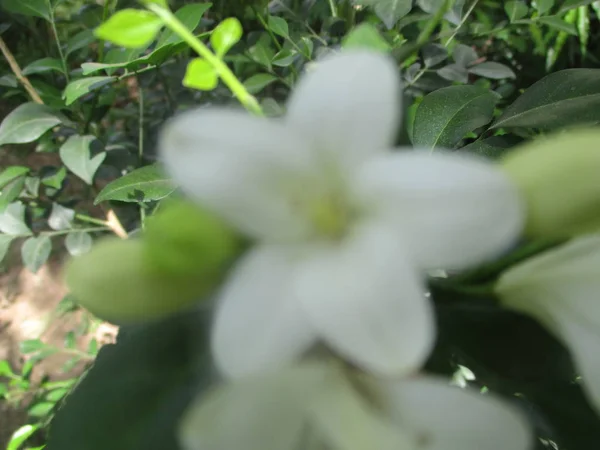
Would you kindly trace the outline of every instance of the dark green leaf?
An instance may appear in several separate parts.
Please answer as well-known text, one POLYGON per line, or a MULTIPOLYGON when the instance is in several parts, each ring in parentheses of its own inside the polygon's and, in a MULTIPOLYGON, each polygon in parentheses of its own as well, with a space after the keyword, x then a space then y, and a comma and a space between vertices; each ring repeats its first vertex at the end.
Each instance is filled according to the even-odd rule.
POLYGON ((0 232, 10 235, 30 235, 31 232, 25 223, 25 207, 21 202, 16 202, 9 205, 8 206, 3 213, 0 213, 0 232))
POLYGON ((271 61, 274 57, 275 53, 271 47, 269 42, 264 42, 263 40, 259 40, 255 45, 248 50, 248 52, 253 60, 266 67, 270 69, 271 67, 271 61))
POLYGON ((222 57, 241 39, 243 31, 241 24, 237 18, 228 18, 224 20, 215 28, 211 34, 210 41, 213 48, 218 57, 222 57))
POLYGON ((463 67, 466 67, 472 64, 478 59, 478 55, 472 47, 461 44, 457 44, 453 52, 453 58, 456 63, 457 64, 463 67))
POLYGON ((94 175, 106 156, 105 152, 99 153, 92 158, 90 148, 95 139, 95 136, 71 136, 61 147, 59 151, 60 157, 62 161, 68 169, 88 184, 92 184, 94 175))
POLYGON ((536 0, 535 5, 536 3, 536 8, 539 14, 542 15, 549 11, 554 5, 554 0, 536 0))
MULTIPOLYGON (((194 31, 200 22, 201 18, 212 5, 212 3, 206 3, 194 3, 185 5, 176 11, 175 15, 184 25, 189 31, 194 31)), ((156 47, 157 49, 164 46, 181 42, 183 41, 180 36, 169 29, 165 29, 160 36, 157 42, 156 47)))
POLYGON ((175 434, 179 420, 184 410, 207 385, 210 378, 210 355, 206 343, 207 317, 193 310, 161 322, 129 328, 122 327, 116 345, 107 345, 100 350, 94 365, 57 411, 50 427, 49 439, 46 450, 135 450, 176 450, 180 448, 175 434))
POLYGON ((542 23, 551 27, 559 31, 561 31, 574 36, 578 36, 577 30, 574 24, 569 23, 557 16, 545 16, 537 19, 537 23, 542 23))
POLYGON ((128 202, 134 202, 155 201, 166 197, 174 191, 175 187, 170 179, 163 174, 156 165, 152 165, 135 170, 128 174, 108 184, 98 195, 94 203, 97 204, 103 201, 114 200, 128 202))
POLYGON ((275 55, 272 61, 272 64, 279 67, 287 67, 291 65, 294 61, 296 59, 297 53, 296 51, 285 49, 283 49, 275 55))
POLYGON ((277 77, 269 74, 260 74, 260 73, 252 76, 244 81, 244 85, 250 94, 255 94, 261 91, 267 86, 277 80, 277 77))
MULTIPOLYGON (((0 263, 2 262, 6 255, 10 247, 11 242, 13 241, 14 237, 6 234, 0 234, 0 263)), ((0 372, 0 376, 2 376, 1 370, 0 372)))
POLYGON ((504 8, 511 22, 524 18, 528 12, 528 7, 523 1, 519 0, 512 1, 508 1, 504 3, 504 8))
POLYGON ((589 5, 595 3, 595 0, 565 0, 561 6, 560 11, 558 12, 563 12, 580 7, 581 6, 589 5))
POLYGON ((285 37, 289 37, 289 30, 287 22, 283 18, 275 16, 268 16, 268 25, 272 32, 280 36, 285 37))
POLYGON ((117 12, 95 30, 96 37, 116 44, 125 47, 130 48, 143 47, 153 41, 157 34, 163 26, 162 20, 152 12, 148 11, 128 8, 117 12))
POLYGON ((488 123, 492 118, 497 97, 494 93, 482 88, 474 86, 450 86, 433 92, 426 96, 419 105, 415 115, 413 131, 413 143, 418 146, 423 146, 427 148, 442 147, 454 147, 467 133, 488 123))
POLYGON ((37 237, 30 237, 24 242, 21 248, 21 254, 23 263, 31 272, 36 273, 39 269, 46 261, 50 255, 52 248, 52 244, 51 239, 47 236, 39 236, 37 237))
POLYGON ((21 105, 11 112, 2 122, 0 126, 0 145, 11 143, 26 143, 31 142, 37 139, 51 128, 61 123, 64 117, 47 106, 34 103, 26 103, 21 105))
POLYGON ((11 181, 18 177, 26 174, 29 172, 29 168, 22 166, 10 166, 3 170, 0 174, 0 189, 2 188, 11 181))
POLYGON ((41 181, 43 185, 59 190, 62 186, 62 184, 66 176, 67 172, 65 167, 61 167, 57 170, 55 169, 47 175, 46 173, 41 181))
POLYGON ((386 26, 389 29, 393 28, 397 21, 408 14, 412 8, 412 0, 352 0, 357 4, 372 7, 374 11, 386 26))
POLYGON ((548 75, 533 85, 511 105, 504 112, 491 127, 493 128, 506 127, 531 127, 547 129, 554 129, 580 123, 591 123, 600 121, 600 69, 568 69, 548 75))
POLYGON ((472 153, 483 156, 490 159, 497 159, 506 154, 507 150, 522 141, 518 138, 511 135, 505 135, 503 136, 494 136, 489 138, 476 141, 461 148, 457 151, 472 153))
POLYGON ((17 199, 20 195, 25 185, 25 176, 20 176, 10 182, 4 187, 0 193, 0 213, 4 212, 8 205, 17 199))
POLYGON ((92 91, 100 88, 113 81, 116 78, 108 76, 97 76, 93 77, 83 78, 70 82, 66 87, 63 94, 63 97, 67 106, 71 104, 76 100, 86 94, 92 91))
POLYGON ((89 233, 80 231, 75 231, 68 234, 65 240, 65 245, 69 253, 73 256, 77 256, 86 253, 91 249, 93 241, 89 233))
POLYGON ((61 61, 55 58, 49 57, 37 60, 26 66, 23 70, 23 74, 27 76, 33 74, 42 73, 50 71, 55 71, 63 73, 63 69, 61 61))
POLYGON ((423 62, 427 68, 433 67, 440 63, 444 61, 448 58, 448 53, 447 48, 440 44, 429 44, 424 46, 422 50, 423 62))
POLYGON ((484 62, 468 68, 468 72, 477 75, 487 78, 492 79, 498 79, 515 78, 515 75, 511 68, 505 65, 499 63, 493 62, 484 62))
POLYGON ((17 88, 18 86, 18 82, 16 77, 12 74, 7 74, 0 77, 0 86, 3 86, 11 88, 17 88))
POLYGON ((445 79, 450 81, 454 81, 462 83, 468 83, 468 73, 466 68, 461 65, 457 64, 451 64, 441 68, 436 71, 439 76, 445 79))
POLYGON ((68 39, 66 46, 66 54, 67 56, 73 52, 88 46, 96 40, 96 38, 92 30, 85 30, 76 34, 68 39))
POLYGON ((64 230, 68 229, 72 227, 72 222, 75 216, 75 212, 73 209, 67 208, 57 203, 53 203, 52 210, 50 215, 48 219, 48 226, 54 230, 64 230))
POLYGON ((46 0, 2 0, 0 4, 7 11, 28 16, 31 16, 43 18, 49 21, 50 19, 50 12, 48 8, 48 4, 46 0))

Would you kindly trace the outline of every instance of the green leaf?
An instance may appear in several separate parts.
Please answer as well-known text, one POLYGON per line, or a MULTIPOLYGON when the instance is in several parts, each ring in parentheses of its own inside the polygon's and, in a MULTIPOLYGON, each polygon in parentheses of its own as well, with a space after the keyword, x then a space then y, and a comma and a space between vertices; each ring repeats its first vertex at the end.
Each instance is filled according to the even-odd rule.
POLYGON ((521 142, 521 139, 511 135, 505 135, 501 136, 494 136, 484 139, 478 140, 459 149, 460 152, 464 152, 476 154, 491 159, 498 159, 505 154, 506 154, 507 150, 521 142))
POLYGON ((251 47, 248 51, 249 54, 252 59, 261 65, 270 69, 271 67, 271 61, 274 57, 275 53, 271 47, 269 42, 264 42, 263 40, 259 40, 255 45, 251 47))
POLYGON ((277 80, 277 77, 269 74, 263 74, 259 73, 252 76, 244 81, 244 85, 250 94, 255 94, 261 91, 267 86, 277 80))
POLYGON ((30 437, 39 429, 40 425, 31 425, 23 425, 12 434, 10 440, 7 445, 6 450, 19 450, 25 442, 30 437))
POLYGON ((218 84, 218 76, 212 65, 202 58, 193 58, 188 64, 182 84, 187 87, 190 88, 209 91, 214 89, 218 84))
POLYGON ((43 73, 51 71, 55 71, 63 73, 63 67, 61 61, 55 58, 46 57, 35 61, 26 66, 23 70, 23 74, 27 76, 32 74, 43 73))
POLYGON ((496 79, 517 78, 512 70, 512 69, 507 66, 506 65, 494 62, 484 62, 468 68, 468 72, 476 75, 491 79, 496 79))
POLYGON ((116 44, 128 48, 142 47, 152 42, 160 30, 163 26, 162 20, 153 13, 149 11, 130 9, 124 9, 117 12, 95 30, 96 37, 116 44))
POLYGON ((506 108, 503 114, 497 119, 491 128, 508 127, 524 127, 550 129, 562 128, 574 124, 591 123, 600 121, 600 69, 567 69, 548 75, 531 86, 512 104, 506 108))
POLYGON ((268 25, 270 30, 274 33, 285 38, 289 36, 289 28, 287 22, 283 18, 275 16, 268 16, 268 25))
POLYGON ((159 200, 168 196, 175 190, 175 187, 170 179, 163 174, 156 165, 152 165, 137 169, 122 177, 110 183, 99 193, 94 202, 94 204, 109 200, 114 200, 128 202, 142 202, 159 200))
POLYGON ((243 31, 241 24, 238 19, 233 17, 223 20, 213 31, 210 38, 211 44, 217 56, 222 57, 241 39, 243 31))
POLYGON ((17 177, 27 174, 29 171, 29 167, 19 166, 10 166, 3 170, 0 174, 0 188, 2 188, 17 177))
POLYGON ((433 67, 440 63, 444 61, 448 58, 448 53, 447 48, 440 44, 428 44, 423 47, 422 51, 422 55, 424 64, 427 68, 433 67))
POLYGON ((578 36, 577 30, 574 24, 565 21, 557 16, 545 16, 537 19, 537 23, 542 23, 550 27, 574 36, 578 36))
POLYGON ((182 414, 197 396, 210 382, 210 353, 208 349, 206 332, 209 323, 207 317, 194 309, 166 320, 139 326, 121 327, 116 344, 102 347, 94 364, 67 398, 63 406, 57 410, 50 427, 47 450, 174 450, 180 448, 176 434, 182 414))
POLYGON ((17 88, 18 86, 18 82, 16 77, 12 74, 7 74, 0 77, 0 86, 3 86, 11 88, 17 88))
POLYGON ((539 14, 542 15, 551 10, 554 5, 554 0, 536 0, 535 5, 536 3, 536 8, 539 14))
POLYGON ((25 185, 25 176, 20 176, 10 182, 4 187, 0 193, 0 213, 4 212, 10 203, 16 200, 20 195, 25 185))
POLYGON ((91 236, 86 232, 79 231, 75 231, 69 234, 68 234, 65 240, 65 245, 69 253, 73 256, 77 256, 86 253, 91 249, 93 241, 91 236))
POLYGON ((40 17, 50 21, 50 12, 48 8, 48 4, 46 0, 2 0, 0 4, 7 11, 28 16, 40 17))
POLYGON ((0 125, 0 145, 5 144, 26 143, 34 141, 51 128, 59 124, 63 121, 63 116, 47 106, 34 103, 26 103, 21 105, 14 110, 4 119, 0 125))
POLYGON ((577 8, 581 6, 589 5, 595 3, 595 0, 565 0, 561 6, 559 13, 565 12, 569 10, 577 8))
POLYGON ((342 48, 353 48, 373 50, 384 52, 388 52, 391 48, 385 39, 381 35, 375 26, 369 23, 364 23, 354 28, 347 34, 342 43, 342 48))
POLYGON ((66 56, 80 49, 88 46, 92 43, 96 41, 96 38, 93 31, 86 29, 76 34, 68 39, 66 46, 66 56))
POLYGON ((407 15, 412 10, 412 0, 352 0, 357 4, 372 7, 377 15, 382 21, 388 29, 392 29, 399 19, 407 15))
POLYGON ((47 174, 42 178, 41 183, 46 186, 50 187, 54 189, 60 189, 65 178, 67 174, 66 168, 61 166, 58 170, 54 168, 51 172, 47 174))
POLYGON ((450 81, 454 81, 467 84, 468 80, 468 74, 467 70, 464 66, 457 64, 450 64, 437 70, 436 73, 441 77, 445 79, 450 81))
POLYGON ((9 205, 4 212, 0 214, 0 232, 10 235, 31 235, 31 232, 25 223, 25 207, 21 202, 16 202, 9 205))
POLYGON ((39 269, 47 260, 50 255, 52 248, 52 244, 51 239, 47 236, 39 236, 37 237, 30 237, 24 242, 21 248, 21 254, 23 263, 32 273, 36 273, 39 269))
POLYGON ((53 203, 51 213, 48 219, 48 224, 50 228, 57 231, 62 230, 70 229, 72 226, 72 222, 75 217, 75 211, 72 209, 64 207, 57 203, 53 203))
POLYGON ((67 168, 76 175, 91 186, 94 175, 106 156, 105 152, 99 153, 92 158, 90 147, 95 140, 95 136, 71 136, 61 147, 59 151, 60 158, 67 168))
MULTIPOLYGON (((39 339, 32 339, 28 340, 20 341, 19 349, 21 353, 26 354, 37 352, 45 347, 45 344, 39 339)), ((29 239, 35 239, 34 237, 29 239)))
POLYGON ((472 47, 462 44, 457 44, 453 51, 453 58, 456 63, 462 67, 466 67, 474 63, 478 58, 476 51, 472 47))
MULTIPOLYGON (((212 5, 212 3, 194 3, 185 5, 176 11, 175 15, 189 31, 194 31, 200 22, 202 17, 212 5)), ((157 49, 168 45, 178 43, 183 41, 181 37, 170 29, 166 28, 162 33, 157 42, 156 47, 157 49)))
POLYGON ((413 128, 413 143, 417 146, 422 146, 427 148, 444 147, 452 148, 469 132, 486 124, 492 119, 497 96, 486 89, 474 86, 450 86, 433 92, 424 97, 416 111, 413 128))
POLYGON ((115 77, 105 76, 97 76, 93 77, 83 78, 70 82, 66 87, 63 94, 63 97, 67 106, 71 104, 76 100, 86 94, 94 90, 98 89, 115 80, 115 77))
MULTIPOLYGON (((14 236, 12 236, 5 234, 0 234, 0 263, 2 262, 6 255, 10 247, 11 242, 14 240, 14 236)), ((1 369, 0 371, 0 376, 2 376, 1 369)))
POLYGON ((515 22, 513 21, 519 20, 525 17, 528 13, 528 7, 523 1, 519 0, 515 0, 513 1, 509 1, 505 2, 504 7, 506 13, 509 18, 510 22, 515 22))
POLYGON ((36 403, 28 409, 28 413, 31 417, 40 418, 44 417, 50 414, 54 408, 56 404, 53 402, 40 402, 36 403))

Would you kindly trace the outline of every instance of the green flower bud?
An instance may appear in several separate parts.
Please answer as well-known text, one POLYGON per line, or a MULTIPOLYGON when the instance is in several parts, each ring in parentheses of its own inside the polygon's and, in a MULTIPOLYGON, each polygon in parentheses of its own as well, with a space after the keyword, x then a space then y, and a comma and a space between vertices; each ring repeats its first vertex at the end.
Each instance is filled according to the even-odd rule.
POLYGON ((71 259, 66 268, 65 277, 67 285, 78 302, 92 313, 105 320, 121 324, 142 322, 167 316, 192 304, 211 288, 199 277, 178 277, 158 272, 148 265, 145 257, 144 242, 140 240, 120 240, 111 238, 97 243, 90 252, 81 256, 71 259))
POLYGON ((194 275, 204 280, 212 279, 217 281, 240 250, 240 238, 221 221, 195 204, 184 201, 173 201, 163 207, 153 216, 147 220, 144 234, 145 252, 149 262, 157 271, 175 275, 194 275))
POLYGON ((526 232, 529 236, 537 238, 562 238, 600 230, 600 130, 579 130, 534 141, 510 152, 501 163, 508 174, 516 184, 527 205, 527 217, 526 232))

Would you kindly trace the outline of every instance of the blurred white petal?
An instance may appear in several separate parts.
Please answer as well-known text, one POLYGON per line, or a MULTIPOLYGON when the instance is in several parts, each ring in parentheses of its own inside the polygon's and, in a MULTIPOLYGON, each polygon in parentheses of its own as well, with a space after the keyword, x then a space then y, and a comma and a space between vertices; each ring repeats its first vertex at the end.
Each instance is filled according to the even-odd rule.
POLYGON ((272 246, 259 246, 247 254, 232 272, 218 299, 212 334, 212 347, 217 366, 225 374, 230 377, 239 377, 262 371, 266 371, 286 365, 310 347, 316 341, 316 336, 299 304, 293 296, 293 278, 297 264, 295 257, 288 249, 272 246))
POLYGON ((516 240, 522 228, 524 214, 521 201, 516 190, 502 172, 492 165, 477 158, 441 152, 430 154, 419 151, 406 151, 376 158, 366 163, 359 177, 356 188, 363 202, 372 213, 395 225, 398 232, 403 234, 419 267, 429 269, 462 269, 489 259, 508 249, 516 240))
POLYGON ((382 398, 386 403, 391 419, 399 425, 416 433, 420 442, 419 449, 428 450, 527 450, 531 448, 532 438, 525 418, 518 409, 501 399, 489 394, 484 396, 475 391, 448 386, 447 380, 425 377, 381 384, 382 398))
POLYGON ((362 51, 351 51, 336 55, 317 63, 315 69, 303 76, 295 87, 288 102, 286 121, 289 125, 303 134, 313 149, 325 157, 324 162, 328 163, 332 160, 352 166, 375 154, 386 150, 392 146, 400 120, 401 89, 398 68, 394 66, 393 60, 379 53, 362 51))
POLYGON ((367 224, 358 227, 341 242, 323 246, 299 266, 299 273, 294 286, 298 298, 312 325, 317 329, 318 333, 331 347, 356 364, 370 371, 386 375, 397 375, 417 370, 427 357, 435 338, 435 328, 432 309, 419 276, 407 260, 403 246, 393 232, 376 224, 367 224))

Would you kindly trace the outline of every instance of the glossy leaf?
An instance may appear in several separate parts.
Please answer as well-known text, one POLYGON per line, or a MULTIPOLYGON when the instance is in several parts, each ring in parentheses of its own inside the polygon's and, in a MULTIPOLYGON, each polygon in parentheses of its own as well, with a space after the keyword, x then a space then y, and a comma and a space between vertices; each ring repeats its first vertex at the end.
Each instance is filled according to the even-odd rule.
POLYGON ((189 88, 208 91, 213 90, 218 84, 218 76, 212 65, 202 58, 196 58, 191 60, 188 64, 184 78, 182 82, 183 85, 189 88))
POLYGON ((98 76, 92 77, 83 78, 70 82, 66 87, 63 94, 63 97, 67 106, 86 94, 94 90, 99 89, 114 80, 114 77, 106 76, 98 76))
POLYGON ((419 105, 416 111, 413 128, 413 143, 417 146, 422 146, 427 148, 442 147, 454 147, 467 133, 488 123, 492 118, 497 97, 494 93, 482 88, 474 86, 450 86, 433 92, 427 95, 419 105))
POLYGON ((448 58, 448 53, 447 48, 440 44, 429 44, 424 46, 422 50, 423 62, 427 68, 433 67, 440 63, 444 61, 448 58))
POLYGON ((10 12, 25 15, 43 18, 49 21, 50 19, 50 12, 48 8, 48 2, 45 0, 2 0, 1 5, 4 9, 10 12))
POLYGON ((272 32, 280 36, 285 37, 289 37, 289 28, 287 22, 283 18, 275 16, 268 16, 268 25, 272 32))
POLYGON ((160 30, 163 26, 162 20, 153 13, 145 10, 129 9, 124 9, 117 12, 95 30, 96 37, 116 44, 124 47, 131 48, 142 47, 152 42, 160 30))
POLYGON ((579 123, 590 123, 600 121, 600 69, 567 69, 548 75, 534 84, 521 95, 514 103, 507 107, 502 115, 497 119, 491 128, 508 127, 533 127, 547 129, 556 129, 579 123))
POLYGON ((241 24, 237 18, 227 18, 220 23, 213 31, 210 38, 211 44, 217 56, 222 57, 241 39, 243 31, 241 24))
POLYGON ((47 236, 40 236, 36 237, 30 237, 24 242, 21 248, 21 254, 24 265, 33 273, 36 273, 47 260, 50 255, 52 248, 52 244, 51 239, 47 236))
POLYGON ((48 226, 54 230, 64 230, 68 229, 72 227, 72 222, 75 216, 75 212, 73 209, 67 208, 57 203, 53 203, 51 213, 48 219, 48 226))
POLYGON ((65 246, 70 254, 73 256, 78 256, 88 252, 92 247, 93 240, 89 233, 80 231, 75 231, 68 234, 65 240, 65 246))
POLYGON ((476 75, 491 79, 497 79, 516 78, 515 74, 510 67, 506 66, 506 65, 494 62, 483 62, 468 68, 468 72, 476 75))
POLYGON ((29 168, 22 166, 10 166, 3 170, 0 174, 0 189, 13 180, 18 177, 26 174, 29 172, 29 168))
POLYGON ((261 91, 267 86, 278 80, 277 77, 269 74, 263 74, 259 73, 252 76, 244 81, 244 85, 250 94, 255 94, 261 91))
POLYGON ((484 139, 478 140, 459 149, 460 152, 467 152, 482 156, 489 159, 497 159, 506 154, 508 149, 518 144, 521 140, 515 136, 509 135, 505 135, 501 136, 494 136, 484 139))
POLYGON ((61 147, 59 151, 60 158, 67 168, 76 175, 88 184, 92 184, 94 175, 106 156, 105 152, 99 153, 91 158, 91 146, 95 139, 95 136, 71 136, 61 147))
POLYGON ((25 223, 25 207, 21 202, 16 202, 9 205, 0 216, 0 232, 10 235, 22 235, 26 236, 32 233, 25 223))
POLYGON ((28 424, 20 427, 12 434, 8 443, 6 450, 19 450, 26 441, 39 429, 40 425, 34 425, 28 424))
POLYGON ((4 119, 0 125, 0 145, 12 143, 26 143, 31 142, 37 139, 51 128, 61 123, 63 116, 47 106, 34 103, 26 103, 21 105, 14 110, 4 119))
POLYGON ((61 61, 55 58, 46 57, 35 61, 26 66, 23 70, 23 74, 27 76, 32 74, 43 73, 47 72, 52 71, 63 73, 63 69, 61 61))
POLYGON ((25 185, 25 176, 21 176, 16 178, 10 182, 1 190, 0 195, 0 213, 4 212, 8 205, 19 197, 25 185))
POLYGON ((114 200, 128 202, 136 202, 155 201, 166 197, 174 191, 175 187, 172 182, 165 174, 161 172, 157 166, 153 165, 137 169, 126 175, 110 183, 99 193, 94 202, 96 204, 103 201, 114 200))

